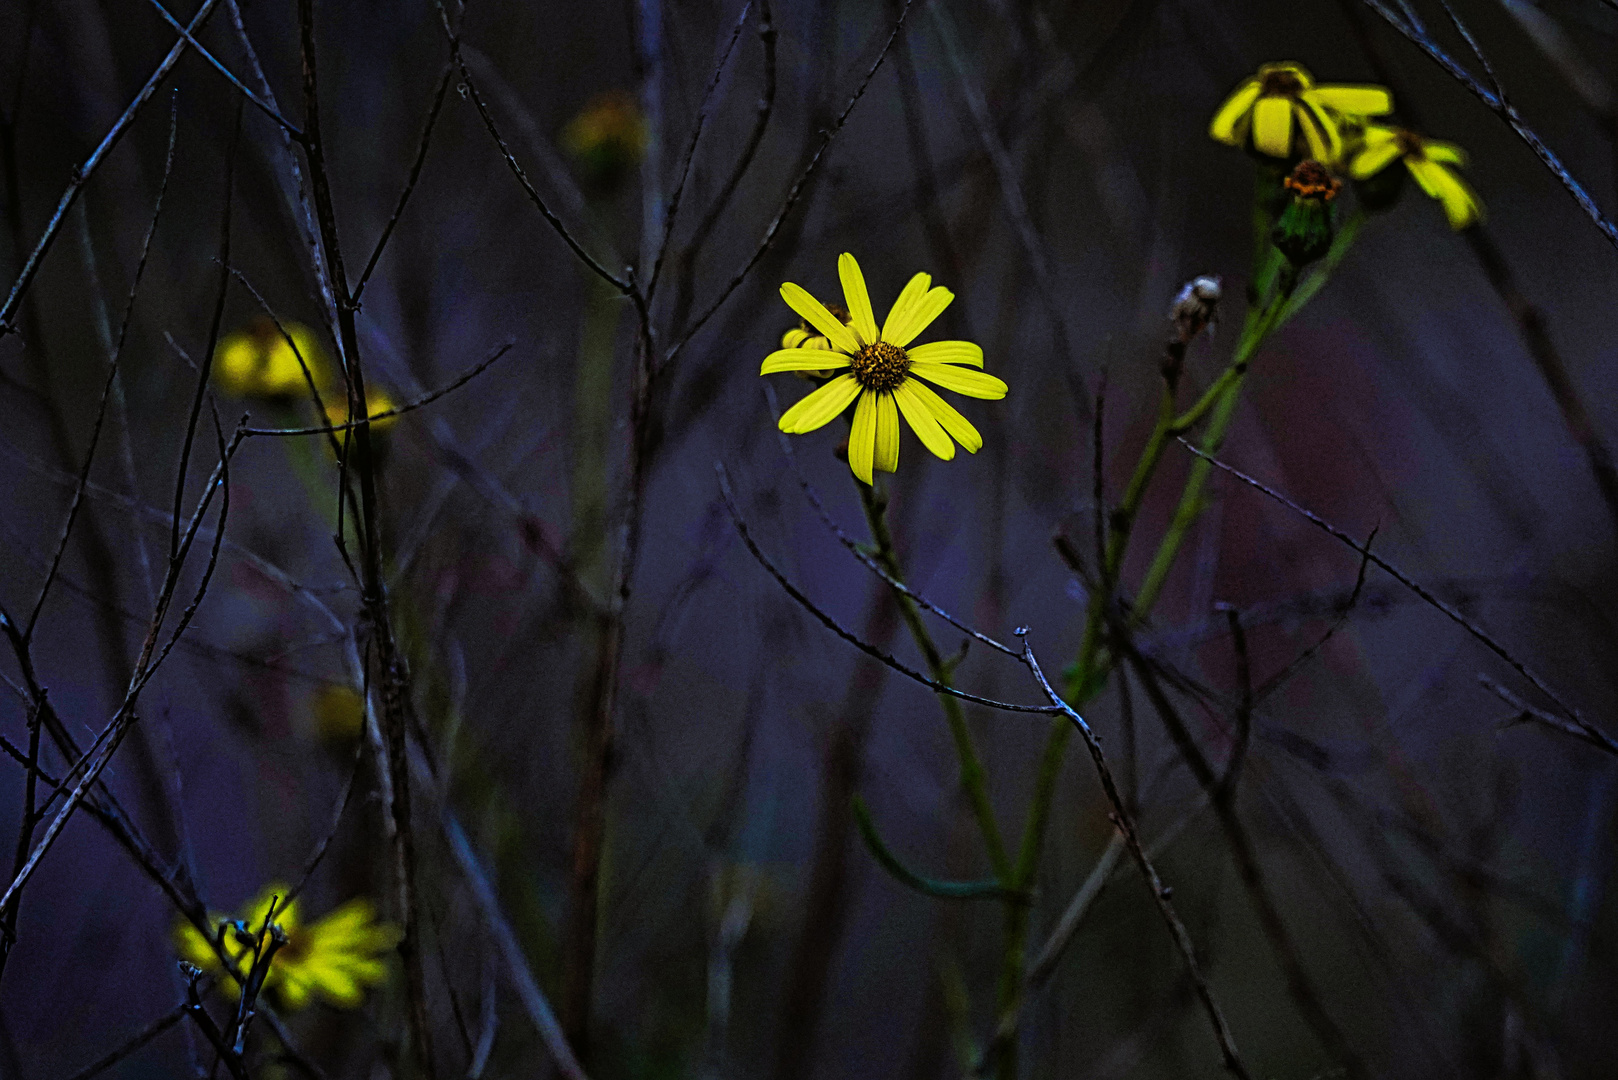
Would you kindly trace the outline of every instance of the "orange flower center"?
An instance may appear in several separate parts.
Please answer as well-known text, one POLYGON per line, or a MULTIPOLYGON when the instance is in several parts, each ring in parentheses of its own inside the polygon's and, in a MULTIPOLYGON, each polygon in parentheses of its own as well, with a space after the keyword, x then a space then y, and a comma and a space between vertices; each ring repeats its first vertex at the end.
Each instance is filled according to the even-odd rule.
POLYGON ((863 388, 875 391, 889 391, 904 382, 911 362, 904 350, 885 342, 879 341, 860 348, 851 358, 852 375, 863 388))
POLYGON ((1318 162, 1311 160, 1304 160, 1298 164, 1291 174, 1285 179, 1284 186, 1299 198, 1312 198, 1328 201, 1332 200, 1341 188, 1341 182, 1332 176, 1326 168, 1318 162))

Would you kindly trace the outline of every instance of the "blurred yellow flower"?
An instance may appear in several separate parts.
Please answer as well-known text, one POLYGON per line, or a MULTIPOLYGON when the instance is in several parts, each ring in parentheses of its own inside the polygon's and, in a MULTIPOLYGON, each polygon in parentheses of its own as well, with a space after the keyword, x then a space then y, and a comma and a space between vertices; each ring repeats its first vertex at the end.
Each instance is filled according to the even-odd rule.
POLYGON ((1453 144, 1429 139, 1405 129, 1373 124, 1366 127, 1359 143, 1347 156, 1347 170, 1353 179, 1364 182, 1400 160, 1428 196, 1440 202, 1452 229, 1463 230, 1483 218, 1483 206, 1476 194, 1456 172, 1467 162, 1465 151, 1453 144))
MULTIPOLYGON (((362 1004, 365 988, 385 982, 387 971, 384 955, 396 946, 401 936, 393 925, 377 922, 374 907, 369 900, 357 897, 305 927, 300 921, 297 900, 276 911, 272 923, 279 926, 289 941, 273 955, 264 988, 281 1008, 300 1009, 317 997, 341 1008, 354 1008, 362 1004)), ((174 937, 181 958, 219 978, 225 994, 239 996, 240 986, 226 974, 209 942, 188 921, 177 924, 174 937)), ((284 885, 268 886, 244 908, 240 920, 247 936, 255 940, 263 928, 272 900, 288 892, 284 885)), ((227 926, 224 937, 224 950, 243 973, 251 963, 252 947, 227 926)), ((225 916, 211 916, 216 927, 225 916)))
POLYGON ((946 460, 953 458, 957 441, 971 453, 983 445, 980 434, 964 417, 918 379, 976 398, 998 400, 1007 394, 1006 383, 981 371, 984 357, 980 346, 965 341, 942 341, 906 348, 954 299, 949 289, 931 287, 931 276, 918 272, 902 290, 879 333, 864 279, 854 256, 844 252, 837 263, 850 320, 847 325, 804 289, 790 282, 781 286, 782 299, 830 343, 829 351, 806 342, 771 353, 762 363, 761 374, 817 370, 852 369, 804 397, 781 417, 778 427, 786 433, 806 433, 827 424, 853 403, 855 409, 849 443, 849 462, 854 475, 867 484, 873 483, 873 468, 891 472, 897 470, 900 412, 929 451, 946 460))
POLYGON ((340 746, 351 746, 363 733, 365 722, 365 704, 360 694, 352 687, 345 684, 331 683, 323 686, 314 694, 313 713, 318 733, 323 741, 340 746))
POLYGON ((242 398, 296 398, 308 395, 310 377, 322 392, 331 385, 332 365, 311 328, 297 323, 285 323, 285 336, 271 319, 260 317, 247 326, 226 336, 217 346, 212 367, 213 377, 225 393, 242 398), (305 377, 304 366, 308 368, 309 378, 305 377))
POLYGON ((603 189, 613 189, 643 157, 649 140, 649 127, 631 94, 618 90, 598 94, 567 124, 562 133, 562 144, 579 163, 589 185, 603 189))
MULTIPOLYGON (((397 415, 379 415, 391 412, 397 406, 389 393, 380 386, 370 385, 366 387, 368 411, 371 418, 370 428, 373 433, 386 431, 396 423, 397 415)), ((348 400, 341 393, 323 399, 328 425, 335 427, 349 422, 348 400)))
POLYGON ((1219 108, 1210 124, 1210 136, 1219 142, 1242 147, 1250 137, 1256 150, 1271 157, 1288 158, 1296 153, 1325 162, 1337 162, 1342 151, 1341 116, 1376 116, 1392 111, 1392 94, 1385 88, 1372 85, 1316 85, 1308 71, 1294 62, 1264 63, 1255 75, 1238 86, 1219 108), (1295 146, 1299 134, 1305 145, 1300 149, 1295 146))

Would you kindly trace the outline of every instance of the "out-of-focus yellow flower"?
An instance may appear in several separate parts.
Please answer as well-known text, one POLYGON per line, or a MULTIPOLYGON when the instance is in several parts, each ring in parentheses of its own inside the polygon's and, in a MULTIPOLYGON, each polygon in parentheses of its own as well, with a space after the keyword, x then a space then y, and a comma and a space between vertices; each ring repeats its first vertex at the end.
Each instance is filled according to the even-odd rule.
POLYGON ((223 391, 235 397, 280 399, 304 397, 309 394, 309 378, 323 392, 330 387, 333 366, 312 329, 297 323, 284 323, 286 335, 270 319, 262 317, 225 337, 218 345, 212 367, 213 377, 223 391))
POLYGON ((789 282, 781 286, 782 299, 832 345, 830 350, 800 344, 771 353, 762 363, 761 374, 851 368, 849 372, 818 388, 787 410, 778 423, 784 433, 804 433, 820 428, 853 404, 855 408, 849 444, 849 462, 854 475, 869 486, 873 481, 873 469, 896 471, 900 438, 900 412, 929 451, 946 460, 954 458, 956 441, 973 453, 983 445, 980 434, 962 415, 917 379, 924 379, 968 396, 994 400, 1006 396, 1006 383, 981 371, 984 356, 980 345, 962 341, 933 342, 908 348, 910 342, 941 314, 954 297, 948 289, 931 287, 930 275, 918 272, 902 290, 879 333, 864 278, 853 255, 842 253, 838 265, 850 320, 846 324, 800 286, 789 282))
MULTIPOLYGON (((371 418, 370 428, 373 433, 383 432, 392 427, 398 419, 396 415, 379 415, 390 412, 397 406, 390 394, 383 387, 373 385, 366 388, 368 411, 371 418)), ((328 425, 335 427, 349 422, 349 412, 347 399, 340 394, 323 399, 328 425)))
MULTIPOLYGON (((288 942, 274 954, 263 988, 281 1008, 300 1009, 317 997, 341 1008, 354 1008, 362 1004, 365 988, 383 983, 388 975, 384 955, 396 946, 401 936, 395 926, 377 921, 374 907, 368 899, 356 897, 308 926, 300 922, 297 899, 282 909, 279 905, 271 921, 280 927, 288 942)), ((244 932, 241 936, 227 926, 223 943, 227 954, 244 974, 252 961, 252 946, 239 938, 256 939, 262 930, 273 899, 287 894, 285 885, 268 886, 243 909, 240 919, 244 932)), ((219 978, 225 993, 238 996, 241 987, 227 974, 210 944, 188 921, 177 924, 174 938, 181 958, 219 978)), ((227 919, 223 916, 210 916, 216 926, 227 919)))
POLYGON ((360 738, 365 726, 365 702, 355 689, 345 684, 332 683, 322 686, 314 696, 312 708, 317 730, 322 740, 333 745, 350 747, 360 738))
POLYGON ((579 162, 589 185, 608 190, 615 188, 644 155, 649 139, 649 127, 631 95, 619 90, 597 94, 567 125, 562 134, 563 147, 579 162))
POLYGON ((1254 147, 1265 155, 1285 159, 1297 154, 1325 162, 1337 162, 1342 152, 1341 116, 1378 116, 1392 111, 1392 94, 1385 88, 1372 85, 1316 84, 1307 70, 1294 62, 1262 64, 1257 73, 1237 87, 1219 108, 1210 124, 1210 136, 1219 142, 1242 147, 1250 138, 1254 147), (1304 146, 1296 146, 1300 135, 1304 146))
POLYGON ((1375 124, 1366 126, 1359 144, 1347 156, 1347 171, 1357 181, 1367 181, 1400 160, 1426 194, 1440 203, 1452 228, 1459 231, 1477 223, 1483 216, 1483 206, 1476 194, 1457 172, 1468 161, 1464 150, 1454 144, 1428 139, 1410 130, 1375 124))

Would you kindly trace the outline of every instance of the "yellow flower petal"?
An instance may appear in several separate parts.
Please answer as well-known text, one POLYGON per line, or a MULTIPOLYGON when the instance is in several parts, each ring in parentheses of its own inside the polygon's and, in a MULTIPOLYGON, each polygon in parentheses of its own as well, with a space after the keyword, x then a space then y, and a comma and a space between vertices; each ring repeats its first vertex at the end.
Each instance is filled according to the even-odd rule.
POLYGON ((1442 179, 1446 173, 1443 167, 1421 158, 1406 158, 1407 169, 1428 196, 1438 200, 1442 198, 1442 179))
POLYGON ((889 312, 881 332, 881 340, 893 343, 895 332, 910 319, 913 306, 926 294, 931 284, 931 276, 923 271, 913 276, 902 290, 889 312))
POLYGON ((874 315, 863 275, 854 256, 845 252, 839 256, 838 269, 846 304, 851 316, 851 325, 863 344, 872 344, 878 339, 874 315))
POLYGON ((1393 111, 1392 93, 1384 87, 1373 85, 1334 84, 1321 86, 1303 92, 1302 96, 1307 100, 1320 103, 1341 113, 1364 116, 1382 115, 1393 111))
POLYGON ((910 374, 930 381, 947 389, 980 399, 997 400, 1005 397, 1008 387, 1002 380, 982 372, 949 365, 917 362, 911 365, 910 374))
POLYGON ((955 455, 955 444, 941 426, 926 401, 917 394, 915 388, 920 384, 913 380, 907 380, 896 387, 892 395, 905 418, 924 446, 942 460, 951 460, 955 455))
POLYGON ((1291 156, 1292 136, 1293 104, 1290 99, 1278 97, 1262 98, 1255 104, 1253 112, 1253 138, 1255 147, 1261 152, 1271 156, 1285 158, 1291 156))
POLYGON ((1422 152, 1425 157, 1432 161, 1444 164, 1462 167, 1466 166, 1468 159, 1466 152, 1460 147, 1451 143, 1436 141, 1424 141, 1422 145, 1422 152))
POLYGON ((1250 78, 1239 86, 1224 102, 1216 112, 1210 125, 1209 134, 1214 140, 1231 145, 1239 145, 1244 141, 1250 112, 1260 93, 1262 84, 1255 78, 1250 78))
POLYGON ((795 349, 805 347, 805 342, 812 336, 811 332, 798 327, 789 330, 781 337, 781 349, 795 349))
POLYGON ((964 364, 979 368, 983 366, 983 349, 974 343, 962 341, 938 341, 912 347, 907 350, 908 355, 912 361, 919 362, 952 363, 964 364))
POLYGON ((1304 135, 1311 157, 1320 162, 1330 164, 1337 162, 1342 153, 1342 140, 1334 119, 1321 108, 1306 101, 1300 100, 1294 104, 1298 123, 1304 135))
POLYGON ((953 407, 923 383, 915 380, 907 380, 903 385, 930 410, 942 428, 965 449, 971 453, 975 453, 982 447, 982 437, 973 425, 953 407))
POLYGON ((883 341, 902 348, 910 342, 938 317, 954 299, 954 295, 950 290, 940 287, 930 289, 910 306, 905 318, 896 325, 891 313, 884 328, 883 341))
POLYGON ((785 348, 768 355, 762 363, 760 374, 831 369, 847 366, 850 361, 846 355, 810 348, 785 348))
POLYGON ((872 471, 874 462, 877 421, 876 393, 865 392, 860 395, 855 411, 849 442, 848 456, 851 469, 855 476, 869 486, 873 483, 872 471))
POLYGON ((1349 162, 1349 173, 1353 179, 1364 180, 1380 172, 1402 155, 1397 140, 1387 139, 1372 143, 1368 141, 1366 147, 1354 156, 1349 162))
POLYGON ((892 392, 876 393, 876 424, 873 462, 875 469, 887 472, 897 471, 900 441, 900 433, 897 407, 892 392))
POLYGON ((817 429, 839 415, 860 392, 861 388, 852 375, 845 374, 820 387, 788 409, 779 420, 779 430, 791 434, 803 433, 817 429))
POLYGON ((1483 207, 1470 187, 1454 172, 1441 165, 1431 164, 1434 174, 1435 185, 1439 191, 1437 195, 1452 229, 1459 231, 1476 224, 1483 216, 1483 207))
POLYGON ((829 312, 823 304, 798 285, 789 282, 782 285, 780 291, 785 303, 824 335, 838 350, 851 354, 858 351, 859 343, 852 330, 829 312))

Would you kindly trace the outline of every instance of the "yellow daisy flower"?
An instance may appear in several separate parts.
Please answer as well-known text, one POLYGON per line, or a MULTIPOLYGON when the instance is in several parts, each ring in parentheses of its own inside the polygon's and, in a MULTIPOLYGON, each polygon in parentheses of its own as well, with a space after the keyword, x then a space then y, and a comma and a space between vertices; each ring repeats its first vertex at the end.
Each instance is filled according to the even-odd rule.
POLYGON ((965 341, 938 341, 906 348, 955 298, 948 289, 931 287, 931 276, 918 272, 901 291, 879 333, 863 276, 854 257, 846 252, 839 257, 839 274, 850 319, 847 325, 804 289, 790 282, 781 286, 782 299, 829 342, 831 351, 801 344, 774 352, 764 359, 760 374, 851 368, 790 407, 778 422, 783 433, 806 433, 825 425, 854 403, 855 409, 849 443, 849 462, 854 475, 869 486, 873 481, 873 469, 891 472, 897 470, 900 412, 928 450, 946 461, 954 457, 956 441, 974 454, 983 444, 980 434, 963 416, 918 379, 976 398, 995 400, 1005 397, 1007 385, 982 371, 982 347, 965 341))
MULTIPOLYGON (((275 912, 273 919, 289 941, 273 955, 264 988, 281 1008, 300 1009, 317 997, 345 1009, 361 1005, 365 988, 385 982, 387 971, 384 955, 399 943, 398 928, 376 921, 374 906, 366 899, 357 897, 307 926, 300 922, 297 900, 275 912)), ((220 978, 224 993, 239 996, 240 986, 225 973, 211 945, 189 922, 180 922, 175 929, 175 943, 182 959, 220 978)), ((285 885, 268 886, 244 908, 240 920, 248 936, 255 939, 262 930, 273 898, 287 894, 285 885)), ((227 953, 244 974, 252 959, 252 948, 227 927, 224 944, 227 953)), ((226 920, 224 916, 211 916, 215 925, 226 920)))
POLYGON ((1476 194, 1456 172, 1468 162, 1464 150, 1452 144, 1426 138, 1408 130, 1382 125, 1367 125, 1358 147, 1348 155, 1347 166, 1350 176, 1357 180, 1368 180, 1398 160, 1402 160, 1409 173, 1429 196, 1440 202, 1451 227, 1458 231, 1477 223, 1483 216, 1483 206, 1476 194))
POLYGON ((324 391, 331 385, 332 365, 314 332, 303 324, 285 322, 286 336, 270 319, 260 317, 249 325, 226 336, 217 347, 212 368, 213 378, 228 395, 245 398, 294 398, 308 396, 308 384, 303 368, 306 364, 317 387, 324 391), (296 350, 287 343, 289 335, 296 350))
POLYGON ((1220 142, 1239 147, 1251 139, 1257 151, 1276 158, 1294 157, 1296 137, 1300 134, 1306 147, 1297 153, 1325 162, 1337 161, 1342 151, 1341 115, 1366 116, 1381 115, 1392 111, 1392 94, 1385 88, 1372 85, 1316 85, 1308 71, 1294 62, 1262 64, 1256 75, 1243 82, 1222 104, 1210 124, 1210 136, 1220 142))

